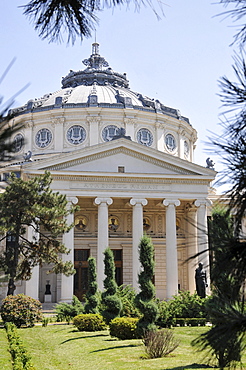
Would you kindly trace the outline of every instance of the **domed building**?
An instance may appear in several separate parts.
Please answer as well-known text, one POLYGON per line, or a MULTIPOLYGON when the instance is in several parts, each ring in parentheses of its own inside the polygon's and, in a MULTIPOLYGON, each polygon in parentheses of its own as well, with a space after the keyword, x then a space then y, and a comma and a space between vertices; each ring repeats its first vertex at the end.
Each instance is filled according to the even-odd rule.
MULTIPOLYGON (((44 95, 41 99, 30 100, 23 106, 11 110, 12 122, 25 124, 15 137, 16 151, 19 161, 2 169, 2 181, 12 171, 25 178, 31 178, 49 170, 53 178, 52 189, 66 195, 69 202, 79 205, 80 209, 75 215, 70 215, 68 222, 75 222, 75 227, 67 234, 63 236, 63 241, 72 253, 63 257, 74 262, 76 273, 73 277, 52 274, 47 275, 50 266, 35 267, 30 281, 18 283, 17 292, 22 292, 45 302, 45 291, 48 280, 51 288, 50 302, 71 301, 73 293, 81 300, 87 289, 88 257, 95 256, 97 263, 97 274, 99 289, 103 289, 104 270, 103 252, 108 245, 114 251, 117 284, 130 284, 138 290, 138 275, 140 268, 138 257, 138 245, 143 232, 152 237, 155 250, 155 284, 157 296, 161 299, 169 299, 181 289, 195 292, 194 261, 184 263, 188 257, 207 248, 207 209, 209 205, 210 187, 216 173, 212 168, 206 168, 192 162, 197 133, 187 118, 182 116, 179 110, 168 107, 156 100, 131 90, 126 75, 114 71, 99 53, 99 44, 93 43, 91 56, 83 61, 86 68, 81 71, 71 71, 62 80, 61 90, 44 95)), ((208 264, 208 254, 203 254, 204 264, 208 264)))

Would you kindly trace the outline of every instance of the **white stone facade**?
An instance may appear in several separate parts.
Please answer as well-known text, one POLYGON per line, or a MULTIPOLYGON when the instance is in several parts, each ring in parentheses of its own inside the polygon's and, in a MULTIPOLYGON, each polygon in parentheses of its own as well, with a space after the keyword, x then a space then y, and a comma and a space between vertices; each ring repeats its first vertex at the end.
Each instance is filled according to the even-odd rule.
MULTIPOLYGON (((52 302, 70 301, 74 293, 81 298, 86 288, 86 258, 90 255, 96 258, 99 289, 103 289, 104 268, 103 261, 103 251, 108 246, 114 250, 118 281, 124 284, 131 284, 137 291, 138 287, 137 279, 140 268, 138 257, 138 243, 144 232, 151 236, 155 249, 155 283, 157 295, 160 299, 169 299, 181 289, 195 291, 194 273, 197 261, 184 263, 186 259, 197 252, 207 248, 207 211, 210 186, 215 176, 215 171, 193 163, 193 153, 197 135, 187 118, 182 117, 179 111, 164 106, 160 103, 128 90, 126 77, 102 68, 96 69, 91 67, 70 77, 74 86, 69 87, 65 77, 66 87, 37 101, 31 101, 25 106, 14 111, 13 123, 24 123, 25 127, 19 133, 25 140, 25 144, 18 146, 19 162, 2 170, 2 180, 9 171, 19 172, 25 178, 36 176, 48 170, 53 178, 52 189, 66 195, 69 201, 79 205, 80 209, 74 216, 70 216, 69 222, 75 221, 75 227, 63 237, 63 242, 72 252, 66 257, 74 262, 77 273, 74 277, 47 275, 48 266, 36 267, 31 281, 21 283, 20 291, 44 301, 45 286, 48 279, 51 286, 52 302), (24 153, 31 151, 32 160, 21 161, 24 153), (104 83, 99 77, 90 84, 89 76, 102 74, 104 83), (104 79, 110 75, 113 80, 115 74, 114 83, 104 79)), ((208 265, 208 255, 204 255, 205 263, 208 265)), ((91 57, 102 58, 94 52, 91 57)))

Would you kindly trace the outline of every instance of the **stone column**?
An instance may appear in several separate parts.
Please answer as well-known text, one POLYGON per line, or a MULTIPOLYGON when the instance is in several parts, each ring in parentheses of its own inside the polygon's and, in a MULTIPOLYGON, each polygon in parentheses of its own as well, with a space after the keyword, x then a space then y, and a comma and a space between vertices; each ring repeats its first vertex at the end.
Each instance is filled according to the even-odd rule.
POLYGON ((178 294, 178 261, 177 248, 176 225, 176 206, 180 206, 180 201, 176 199, 177 200, 171 199, 164 199, 163 204, 166 208, 166 298, 169 299, 174 295, 178 294))
POLYGON ((146 206, 148 202, 146 199, 136 199, 132 198, 129 203, 133 206, 132 223, 132 285, 137 291, 139 290, 138 279, 138 275, 140 271, 140 267, 139 256, 138 246, 140 242, 140 240, 143 235, 143 206, 146 206))
MULTIPOLYGON (((197 210, 195 206, 191 204, 187 204, 186 208, 187 214, 186 212, 187 221, 186 219, 187 225, 187 258, 193 257, 193 256, 197 254, 198 251, 197 246, 197 210)), ((196 289, 195 280, 195 270, 197 267, 198 261, 197 257, 191 259, 187 261, 188 267, 187 265, 188 271, 188 287, 189 291, 193 294, 194 293, 196 289)))
POLYGON ((204 266, 205 267, 209 265, 208 252, 208 240, 207 219, 207 203, 208 203, 206 199, 202 200, 196 200, 194 204, 197 208, 198 206, 197 213, 197 235, 198 253, 204 252, 198 258, 199 262, 203 262, 204 266), (203 251, 207 251, 206 253, 203 251))
POLYGON ((207 280, 208 286, 207 293, 209 293, 210 282, 209 273, 209 260, 208 239, 207 217, 207 205, 209 204, 209 200, 205 199, 200 199, 195 201, 195 206, 198 207, 197 212, 197 235, 198 253, 202 253, 198 256, 198 263, 202 262, 207 273, 207 280))
MULTIPOLYGON (((25 286, 25 294, 33 298, 38 300, 39 298, 39 264, 32 269, 32 274, 31 279, 26 281, 25 286)), ((28 226, 26 234, 27 234, 27 238, 30 242, 31 241, 35 242, 35 239, 37 242, 39 238, 39 234, 32 228, 34 227, 28 226)))
MULTIPOLYGON (((61 274, 61 295, 60 302, 71 302, 74 292, 74 275, 68 276, 68 277, 63 274, 61 274)), ((73 265, 74 263, 74 228, 72 228, 68 233, 64 233, 63 236, 63 244, 64 244, 66 248, 70 249, 70 253, 68 255, 64 254, 62 255, 62 259, 64 262, 68 261, 72 261, 73 265)), ((76 197, 67 197, 68 203, 68 207, 70 207, 71 203, 76 204, 78 203, 78 198, 76 197)), ((73 223, 74 221, 74 214, 72 213, 67 216, 67 224, 69 225, 73 223)))
POLYGON ((113 200, 110 198, 96 198, 94 202, 98 207, 98 225, 97 248, 97 278, 98 286, 99 290, 103 291, 103 280, 105 279, 104 270, 104 257, 103 253, 105 249, 109 246, 108 237, 108 206, 112 204, 113 200))

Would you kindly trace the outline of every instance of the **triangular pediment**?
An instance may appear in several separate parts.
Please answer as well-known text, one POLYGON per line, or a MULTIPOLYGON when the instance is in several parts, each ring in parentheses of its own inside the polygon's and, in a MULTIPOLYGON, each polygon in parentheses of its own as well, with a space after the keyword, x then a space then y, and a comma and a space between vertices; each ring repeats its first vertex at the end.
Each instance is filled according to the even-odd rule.
POLYGON ((126 174, 142 174, 178 175, 201 175, 206 176, 210 175, 214 172, 205 168, 179 158, 125 139, 116 140, 81 149, 73 152, 61 154, 48 159, 47 158, 27 165, 27 169, 54 171, 72 173, 118 173, 120 170, 126 174))

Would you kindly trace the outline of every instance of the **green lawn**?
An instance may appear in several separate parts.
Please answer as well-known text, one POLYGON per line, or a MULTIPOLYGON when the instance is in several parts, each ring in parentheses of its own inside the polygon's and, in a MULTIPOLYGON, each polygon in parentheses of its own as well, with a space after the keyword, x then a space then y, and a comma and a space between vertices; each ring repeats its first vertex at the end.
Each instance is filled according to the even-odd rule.
POLYGON ((47 327, 37 327, 18 330, 29 352, 32 356, 34 365, 37 370, 65 370, 69 369, 74 370, 86 369, 91 370, 116 370, 120 369, 129 370, 149 369, 154 370, 159 370, 204 369, 203 354, 197 354, 194 349, 190 345, 191 340, 207 329, 203 327, 189 328, 191 327, 179 328, 175 328, 175 336, 181 341, 179 346, 172 354, 165 358, 148 360, 142 358, 144 351, 141 340, 133 340, 121 341, 110 337, 107 331, 90 333, 86 332, 79 332, 71 325, 51 325, 47 327))
POLYGON ((3 370, 10 370, 12 369, 11 356, 8 350, 9 347, 8 344, 6 333, 5 329, 1 328, 3 329, 0 329, 0 369, 3 370))
MULTIPOLYGON (((47 327, 36 326, 33 328, 17 329, 23 341, 25 346, 31 355, 36 370, 79 370, 83 369, 90 370, 116 370, 120 369, 129 370, 143 370, 147 369, 156 370, 197 370, 207 368, 204 364, 203 355, 196 353, 194 349, 190 345, 191 340, 208 328, 198 327, 193 328, 187 327, 174 329, 175 337, 180 340, 180 345, 172 354, 165 358, 149 360, 143 359, 144 349, 141 340, 133 340, 121 341, 109 336, 108 331, 87 333, 89 332, 80 332, 71 325, 50 325, 47 327)), ((11 363, 5 331, 4 329, 0 329, 0 370, 12 370, 11 363)), ((246 368, 246 357, 244 357, 244 368, 246 368)))

